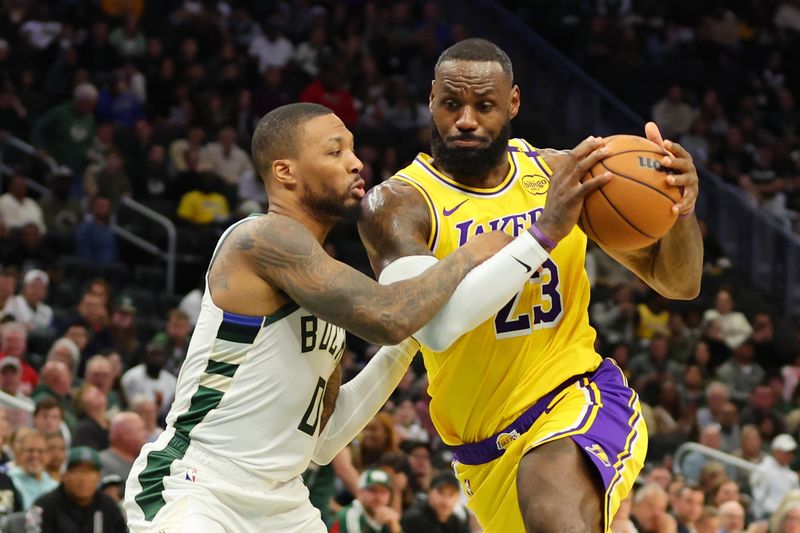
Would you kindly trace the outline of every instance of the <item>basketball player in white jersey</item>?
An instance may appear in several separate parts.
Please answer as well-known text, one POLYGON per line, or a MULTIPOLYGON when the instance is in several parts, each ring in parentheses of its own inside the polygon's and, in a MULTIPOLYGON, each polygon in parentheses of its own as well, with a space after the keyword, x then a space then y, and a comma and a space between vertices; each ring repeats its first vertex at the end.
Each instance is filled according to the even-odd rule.
POLYGON ((265 181, 270 200, 269 214, 249 217, 231 226, 219 240, 210 264, 201 311, 177 385, 176 398, 167 419, 167 429, 155 443, 145 445, 127 480, 125 507, 131 531, 211 533, 222 532, 325 532, 319 512, 311 505, 300 475, 312 461, 325 465, 352 440, 381 407, 404 374, 419 345, 409 337, 435 315, 467 272, 511 240, 499 231, 473 241, 417 278, 384 286, 328 256, 321 246, 334 222, 357 211, 365 194, 360 162, 353 152, 353 137, 335 113, 316 104, 292 104, 272 111, 258 123, 251 147, 255 163, 265 181), (340 361, 346 341, 344 328, 383 347, 356 378, 339 389, 340 361))

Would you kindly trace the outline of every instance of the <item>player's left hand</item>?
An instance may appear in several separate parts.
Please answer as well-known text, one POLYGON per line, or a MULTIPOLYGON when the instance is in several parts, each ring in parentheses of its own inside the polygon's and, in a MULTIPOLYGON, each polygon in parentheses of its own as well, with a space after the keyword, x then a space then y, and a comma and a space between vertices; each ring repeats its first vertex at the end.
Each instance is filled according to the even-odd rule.
POLYGON ((672 209, 674 213, 681 215, 687 215, 693 212, 699 191, 699 181, 696 168, 693 162, 692 157, 680 144, 663 139, 657 125, 653 122, 648 122, 645 126, 646 137, 662 147, 668 153, 661 160, 662 165, 675 172, 667 177, 667 183, 671 186, 683 188, 681 201, 675 204, 672 209))

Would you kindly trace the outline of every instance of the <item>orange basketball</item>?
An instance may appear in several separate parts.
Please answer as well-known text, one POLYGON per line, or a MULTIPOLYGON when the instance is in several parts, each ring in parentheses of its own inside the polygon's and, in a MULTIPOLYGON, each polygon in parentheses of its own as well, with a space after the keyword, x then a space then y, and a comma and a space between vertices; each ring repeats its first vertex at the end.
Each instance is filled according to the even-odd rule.
POLYGON ((604 139, 610 154, 590 170, 591 176, 597 176, 609 170, 613 175, 609 182, 586 197, 579 221, 580 226, 589 238, 609 249, 630 250, 642 248, 655 242, 669 231, 677 219, 677 214, 672 214, 671 207, 681 199, 682 189, 667 184, 668 169, 662 167, 661 160, 665 152, 661 147, 646 138, 630 135, 615 135, 604 139))

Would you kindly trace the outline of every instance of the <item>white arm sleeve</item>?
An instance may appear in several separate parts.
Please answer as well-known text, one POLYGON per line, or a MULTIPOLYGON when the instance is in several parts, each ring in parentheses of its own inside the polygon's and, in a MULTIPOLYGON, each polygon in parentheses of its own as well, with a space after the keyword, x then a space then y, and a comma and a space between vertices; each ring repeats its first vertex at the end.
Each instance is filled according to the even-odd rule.
MULTIPOLYGON (((464 334, 478 326, 500 310, 520 289, 523 285, 548 257, 548 253, 530 233, 525 231, 496 254, 469 272, 457 287, 452 296, 435 317, 413 336, 422 344, 436 352, 445 350, 464 334)), ((386 266, 379 278, 380 284, 388 284, 418 276, 438 261, 434 256, 408 256, 399 259, 386 266)))
POLYGON ((333 413, 319 437, 311 461, 321 465, 329 464, 337 454, 356 437, 381 408, 404 376, 410 363, 420 346, 416 340, 409 338, 397 345, 384 347, 379 350, 357 376, 340 388, 333 413))

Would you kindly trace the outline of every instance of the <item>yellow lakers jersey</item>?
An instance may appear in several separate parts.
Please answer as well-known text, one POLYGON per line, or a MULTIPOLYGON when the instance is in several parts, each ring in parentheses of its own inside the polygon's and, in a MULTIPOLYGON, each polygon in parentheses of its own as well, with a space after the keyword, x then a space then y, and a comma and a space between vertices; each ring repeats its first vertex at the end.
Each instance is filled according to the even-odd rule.
MULTIPOLYGON (((588 320, 590 289, 585 267, 586 236, 577 226, 558 245, 539 271, 534 273, 519 293, 494 316, 464 335, 445 351, 439 353, 422 348, 429 379, 430 411, 434 424, 446 444, 455 445, 487 438, 506 426, 536 401, 573 375, 595 370, 602 360, 593 348, 595 333, 588 320)), ((526 230, 543 211, 552 172, 534 148, 523 139, 511 139, 508 144, 509 173, 499 186, 489 189, 466 187, 434 169, 430 155, 422 154, 392 178, 407 182, 421 193, 430 210, 431 226, 428 244, 433 254, 442 259, 477 234, 499 229, 515 236, 526 230)))

